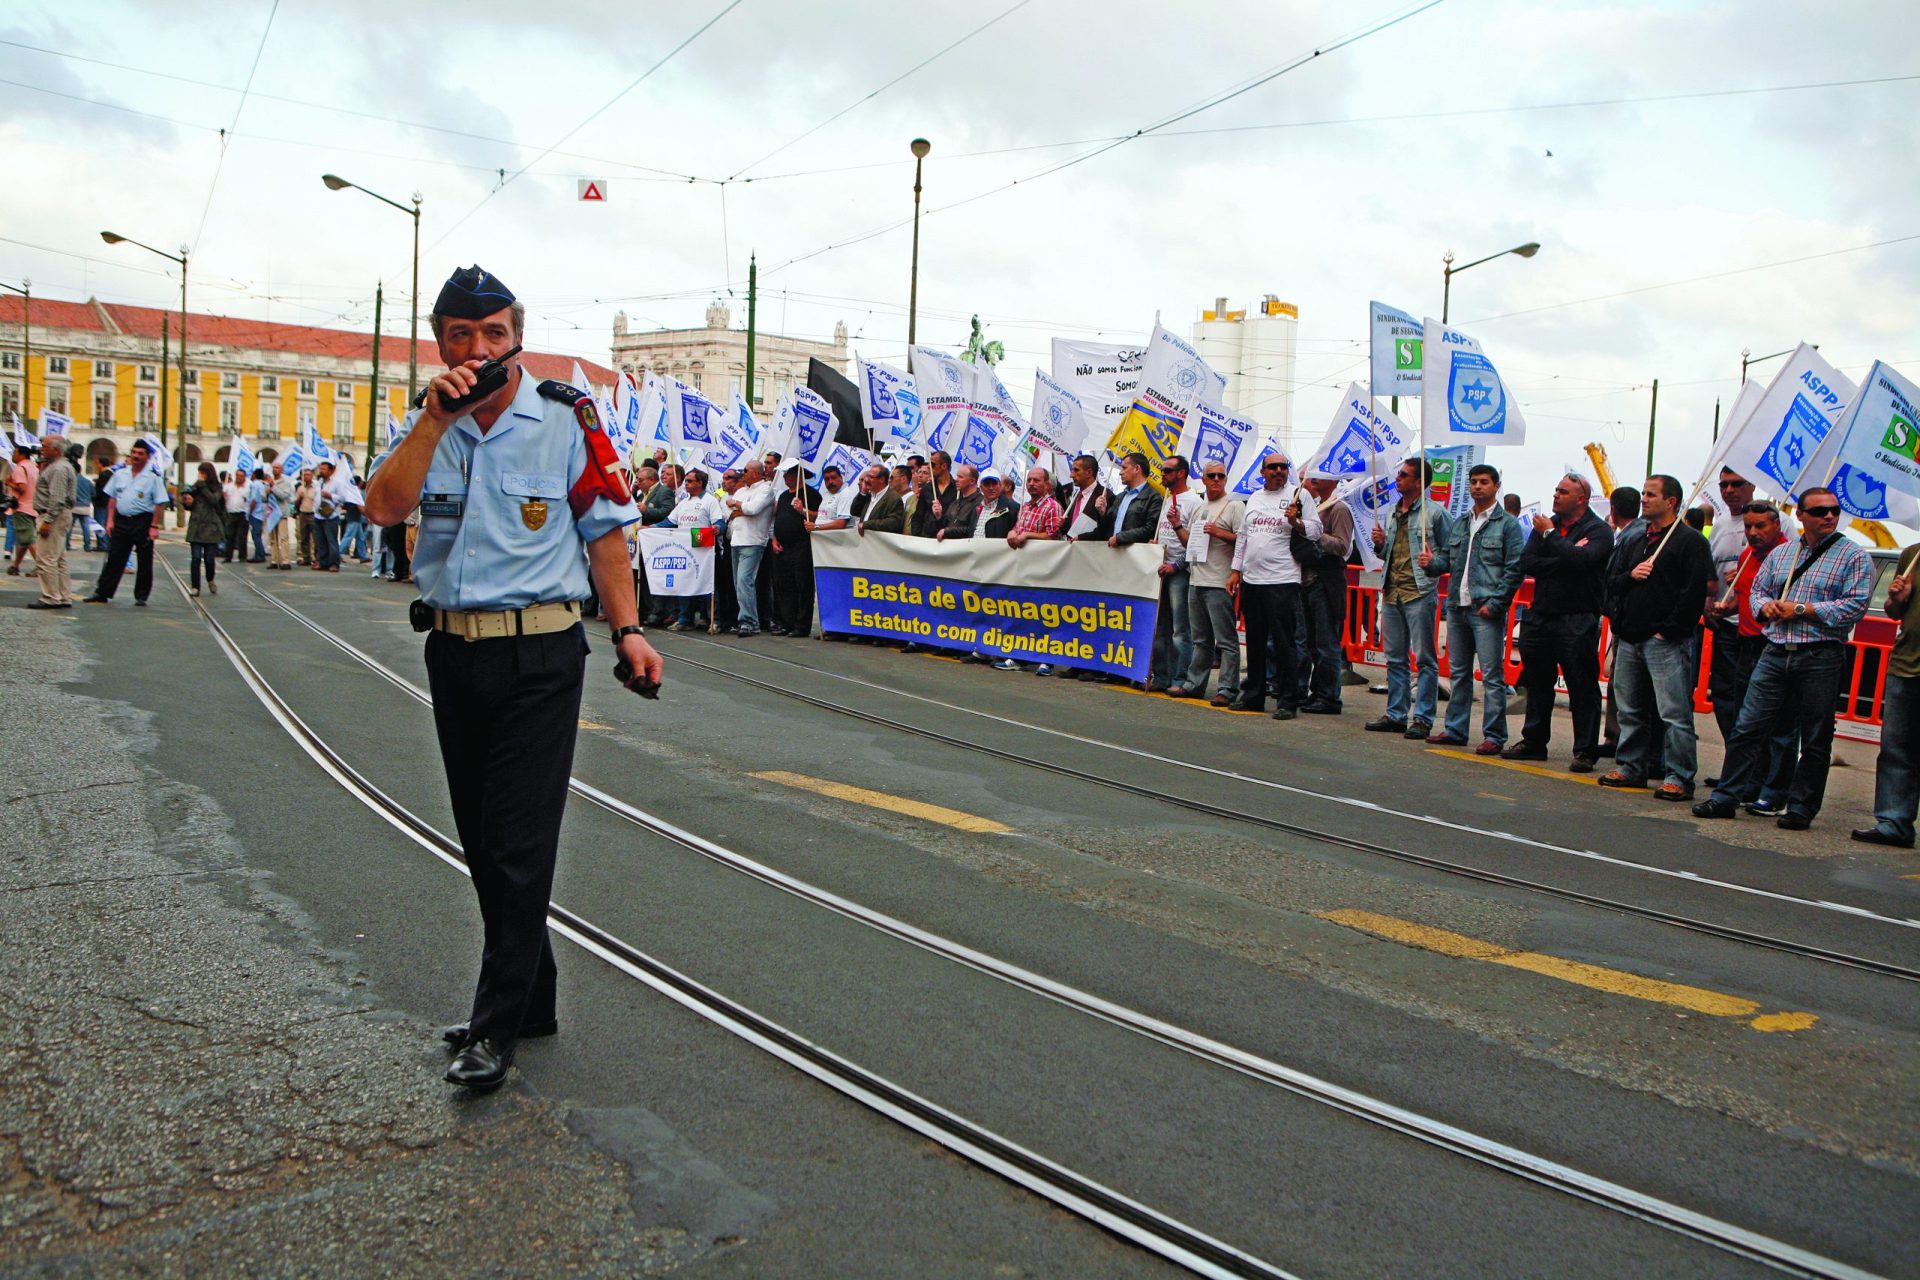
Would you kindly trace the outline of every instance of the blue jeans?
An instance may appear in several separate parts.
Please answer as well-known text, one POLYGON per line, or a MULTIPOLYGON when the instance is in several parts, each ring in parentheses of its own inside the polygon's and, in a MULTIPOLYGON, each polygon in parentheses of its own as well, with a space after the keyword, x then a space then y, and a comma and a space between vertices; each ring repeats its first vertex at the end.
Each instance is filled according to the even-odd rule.
POLYGON ((1171 685, 1180 682, 1191 667, 1194 649, 1189 621, 1189 570, 1183 566, 1160 580, 1160 603, 1150 669, 1150 681, 1171 685))
POLYGON ((1387 662, 1388 697, 1386 719, 1432 723, 1437 705, 1437 662, 1435 654, 1435 597, 1431 592, 1399 605, 1382 599, 1380 610, 1387 662), (1410 655, 1417 666, 1417 687, 1410 690, 1416 678, 1409 670, 1410 655))
POLYGON ((1445 732, 1456 738, 1467 741, 1471 725, 1473 666, 1477 658, 1482 669, 1483 737, 1504 746, 1508 739, 1504 661, 1507 617, 1504 608, 1492 618, 1481 617, 1477 609, 1449 603, 1447 616, 1448 654, 1452 673, 1445 732))
POLYGON ((1920 678, 1888 674, 1883 703, 1881 740, 1875 782, 1874 810, 1878 828, 1910 844, 1915 838, 1915 818, 1920 806, 1920 771, 1916 771, 1916 733, 1920 733, 1920 678))
POLYGON ((739 612, 738 628, 750 633, 759 631, 761 625, 758 610, 757 583, 766 548, 764 544, 755 546, 736 544, 733 548, 734 580, 739 612))
POLYGON ((266 550, 264 542, 264 522, 262 518, 250 516, 248 520, 253 546, 253 559, 263 561, 267 559, 266 550))
POLYGON ((1821 808, 1831 757, 1837 699, 1850 661, 1845 647, 1838 644, 1790 651, 1770 642, 1756 663, 1713 799, 1718 802, 1738 803, 1756 799, 1769 769, 1771 740, 1789 722, 1801 737, 1801 751, 1786 799, 1786 811, 1811 821, 1821 808))
POLYGON ((1182 682, 1197 694, 1204 694, 1208 686, 1216 653, 1219 659, 1220 684, 1218 692, 1232 701, 1240 694, 1240 655, 1239 632, 1233 600, 1224 587, 1190 586, 1188 610, 1192 633, 1192 662, 1182 682))
POLYGON ((1619 771, 1634 779, 1648 779, 1653 769, 1662 768, 1666 779, 1692 792, 1697 766, 1697 738, 1693 721, 1692 694, 1698 669, 1692 637, 1676 641, 1655 636, 1638 643, 1621 640, 1616 643, 1613 686, 1622 731, 1616 754, 1619 771))
POLYGON ((345 523, 340 554, 344 557, 349 557, 362 560, 367 559, 367 547, 364 521, 356 519, 345 523))

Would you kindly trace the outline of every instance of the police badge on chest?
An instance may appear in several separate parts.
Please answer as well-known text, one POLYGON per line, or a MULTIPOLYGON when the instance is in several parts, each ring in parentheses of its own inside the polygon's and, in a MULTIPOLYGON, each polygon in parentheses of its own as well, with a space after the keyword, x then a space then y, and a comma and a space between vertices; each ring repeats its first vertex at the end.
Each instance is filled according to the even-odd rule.
POLYGON ((548 513, 548 505, 546 501, 538 499, 531 499, 520 504, 520 512, 524 527, 530 531, 539 531, 545 524, 548 513))

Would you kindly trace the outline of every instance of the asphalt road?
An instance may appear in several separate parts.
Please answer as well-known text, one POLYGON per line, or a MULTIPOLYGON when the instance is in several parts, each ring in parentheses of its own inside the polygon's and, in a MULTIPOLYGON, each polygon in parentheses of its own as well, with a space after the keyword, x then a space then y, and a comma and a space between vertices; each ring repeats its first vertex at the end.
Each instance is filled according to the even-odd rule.
MULTIPOLYGON (((569 948, 562 952, 562 1036, 524 1047, 513 1087, 477 1104, 439 1084, 432 1025, 463 1013, 479 935, 469 888, 320 775, 245 690, 194 614, 163 579, 151 607, 7 616, 9 738, 23 687, 68 703, 37 713, 88 727, 14 808, 51 830, 77 808, 95 821, 58 844, 117 866, 128 830, 154 870, 107 893, 25 860, 11 897, 89 893, 45 938, 9 929, 0 951, 36 1031, 62 987, 122 987, 86 1035, 133 1037, 135 1063, 46 1082, 44 1046, 9 1047, 28 1092, 0 1104, 17 1156, 0 1203, 0 1261, 56 1270, 102 1256, 166 1271, 184 1256, 291 1272, 300 1238, 351 1252, 365 1236, 349 1225, 377 1197, 424 1260, 481 1248, 482 1268, 601 1272, 698 1267, 743 1275, 1164 1273, 1164 1265, 878 1118, 569 948), (237 1090, 271 1114, 235 1188, 168 1145, 237 1090), (75 1175, 117 1125, 154 1138, 141 1179, 75 1175), (151 1097, 179 1034, 222 1086, 151 1097), (191 891, 179 920, 126 950, 130 904, 191 891), (131 1182, 173 1188, 161 1203, 101 1204, 131 1182), (202 1011, 194 1032, 148 1016, 167 999, 202 1011), (205 1029, 245 1008, 247 1035, 205 1029), (377 1156, 337 1135, 378 1133, 377 1156), (299 1081, 286 1064, 326 1061, 299 1081)), ((1052 977, 1369 1094, 1875 1271, 1915 1274, 1916 1068, 1913 985, 1397 863, 1307 837, 1203 815, 851 719, 674 662, 660 703, 640 703, 607 680, 603 645, 591 673, 575 775, 780 870, 1052 977), (1812 1015, 1789 1032, 1648 997, 1630 979, 1680 984, 1760 1012, 1812 1015), (1427 949, 1354 927, 1354 911, 1479 940, 1501 963, 1427 949), (917 801, 999 821, 1007 832, 968 831, 911 811, 917 801), (875 807, 822 786, 847 783, 896 798, 875 807)), ((1733 1274, 1747 1264, 1220 1070, 874 933, 576 802, 569 812, 556 900, 752 1008, 1038 1151, 1297 1274, 1733 1274)), ((1457 855, 1916 963, 1914 933, 1685 885, 1315 798, 1171 775, 1146 761, 831 679, 831 670, 954 704, 1436 817, 1902 915, 1916 914, 1912 860, 1735 847, 1645 804, 1545 776, 1445 758, 1359 732, 1359 714, 1291 725, 856 646, 664 636, 662 650, 942 731, 1385 843, 1457 855)), ((404 625, 405 589, 363 578, 238 569, 208 603, 305 721, 402 803, 451 831, 428 712, 245 590, 249 578, 420 684, 420 641, 404 625)))

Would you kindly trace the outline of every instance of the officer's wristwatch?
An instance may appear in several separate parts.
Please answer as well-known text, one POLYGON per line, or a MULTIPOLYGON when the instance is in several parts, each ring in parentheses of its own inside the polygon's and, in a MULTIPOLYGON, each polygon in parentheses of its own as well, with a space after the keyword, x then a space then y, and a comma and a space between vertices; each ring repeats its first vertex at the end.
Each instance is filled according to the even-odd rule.
POLYGON ((636 625, 630 625, 614 629, 611 634, 611 640, 616 645, 625 637, 629 635, 646 635, 643 627, 636 625))

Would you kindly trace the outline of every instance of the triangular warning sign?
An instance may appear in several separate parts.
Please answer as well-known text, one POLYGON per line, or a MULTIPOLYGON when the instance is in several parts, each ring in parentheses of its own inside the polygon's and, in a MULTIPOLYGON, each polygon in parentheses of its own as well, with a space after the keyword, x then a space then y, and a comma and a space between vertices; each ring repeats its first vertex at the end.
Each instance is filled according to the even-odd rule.
POLYGON ((579 197, 580 201, 602 201, 606 198, 599 183, 589 179, 584 184, 579 197))

